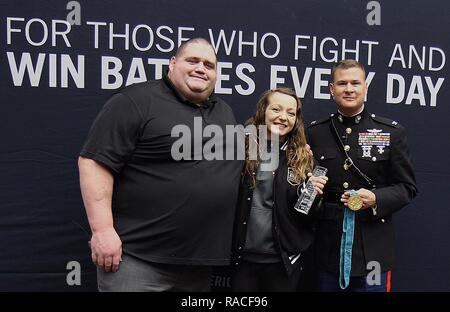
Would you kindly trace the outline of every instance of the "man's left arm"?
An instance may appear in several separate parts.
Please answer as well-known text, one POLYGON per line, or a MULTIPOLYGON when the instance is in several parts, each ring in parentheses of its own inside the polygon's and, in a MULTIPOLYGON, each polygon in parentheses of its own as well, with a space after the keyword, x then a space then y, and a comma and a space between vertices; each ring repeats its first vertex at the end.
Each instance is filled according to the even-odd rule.
POLYGON ((393 137, 390 143, 390 153, 389 164, 387 170, 388 177, 387 180, 387 186, 372 190, 375 195, 376 201, 374 213, 376 218, 383 218, 391 215, 409 203, 416 196, 417 192, 415 177, 410 158, 409 150, 405 130, 403 127, 398 127, 396 132, 392 133, 393 137))

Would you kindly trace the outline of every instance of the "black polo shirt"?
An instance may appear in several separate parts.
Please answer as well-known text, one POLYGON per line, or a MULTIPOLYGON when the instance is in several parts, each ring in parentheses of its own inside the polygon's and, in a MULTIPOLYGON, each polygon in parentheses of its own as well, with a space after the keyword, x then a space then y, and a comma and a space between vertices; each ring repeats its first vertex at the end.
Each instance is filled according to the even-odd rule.
MULTIPOLYGON (((243 162, 238 160, 215 160, 195 159, 193 146, 190 159, 174 160, 171 154, 172 145, 180 138, 171 136, 173 127, 183 125, 182 129, 190 131, 191 136, 198 133, 200 123, 202 129, 209 125, 218 125, 226 134, 225 125, 236 125, 233 112, 225 102, 213 95, 201 106, 190 103, 177 91, 165 74, 164 79, 136 84, 123 89, 109 99, 95 120, 80 155, 102 163, 110 169, 114 176, 114 182, 112 208, 115 228, 122 240, 124 252, 135 256, 143 260, 160 263, 199 265, 224 265, 229 263, 234 214, 240 175, 243 162), (194 117, 198 117, 196 125, 194 130, 194 117)), ((209 138, 204 138, 199 141, 203 148, 208 143, 209 138)), ((224 143, 221 147, 226 152, 233 144, 224 143)))

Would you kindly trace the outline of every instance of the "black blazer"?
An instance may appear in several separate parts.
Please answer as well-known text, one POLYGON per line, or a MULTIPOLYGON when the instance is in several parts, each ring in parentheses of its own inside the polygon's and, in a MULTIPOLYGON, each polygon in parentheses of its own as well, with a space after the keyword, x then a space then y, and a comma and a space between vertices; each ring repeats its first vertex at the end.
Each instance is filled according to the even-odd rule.
MULTIPOLYGON (((302 255, 294 262, 289 259, 303 253, 311 246, 314 236, 314 208, 311 209, 308 216, 298 212, 293 208, 297 200, 297 186, 290 185, 287 180, 288 172, 286 152, 280 150, 279 165, 275 173, 273 186, 274 190, 274 200, 272 224, 272 232, 276 247, 280 252, 282 261, 289 276, 296 268, 301 267, 302 255)), ((240 264, 245 243, 247 224, 250 214, 253 192, 248 178, 244 178, 240 186, 234 229, 232 255, 232 265, 236 266, 240 264)))

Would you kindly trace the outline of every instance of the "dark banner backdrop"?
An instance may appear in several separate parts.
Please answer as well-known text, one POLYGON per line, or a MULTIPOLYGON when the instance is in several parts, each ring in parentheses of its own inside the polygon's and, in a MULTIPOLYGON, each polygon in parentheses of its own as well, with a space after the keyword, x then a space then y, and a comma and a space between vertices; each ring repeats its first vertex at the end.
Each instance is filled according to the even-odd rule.
MULTIPOLYGON (((367 1, 363 0, 229 1, 105 0, 62 1, 0 0, 0 143, 0 291, 95 291, 95 269, 91 263, 88 245, 89 229, 80 194, 76 159, 91 124, 104 102, 116 89, 135 82, 158 78, 181 40, 197 36, 211 38, 217 51, 220 63, 216 92, 231 105, 239 121, 244 121, 253 110, 260 94, 266 89, 282 85, 294 87, 303 100, 305 118, 308 122, 335 111, 327 89, 332 62, 344 58, 358 58, 366 67, 370 84, 366 106, 370 111, 394 119, 407 128, 420 193, 414 202, 395 216, 397 240, 397 261, 393 276, 393 291, 450 291, 450 211, 446 206, 450 201, 450 146, 448 119, 450 115, 449 68, 447 63, 450 44, 448 37, 450 2, 441 0, 367 1)), ((216 287, 228 281, 217 278, 216 287)))

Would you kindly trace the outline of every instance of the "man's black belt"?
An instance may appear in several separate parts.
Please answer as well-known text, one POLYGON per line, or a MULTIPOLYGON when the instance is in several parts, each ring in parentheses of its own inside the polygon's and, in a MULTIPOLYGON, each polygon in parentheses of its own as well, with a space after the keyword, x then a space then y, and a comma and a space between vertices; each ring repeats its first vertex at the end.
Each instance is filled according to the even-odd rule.
POLYGON ((344 192, 338 193, 340 192, 325 192, 322 197, 324 202, 335 203, 341 203, 341 197, 343 193, 344 192))
MULTIPOLYGON (((341 198, 344 191, 340 192, 325 192, 322 196, 324 202, 335 203, 341 203, 341 198)), ((385 186, 387 185, 377 185, 376 187, 372 189, 372 191, 377 188, 387 187, 385 186)))

